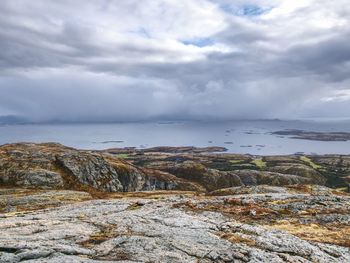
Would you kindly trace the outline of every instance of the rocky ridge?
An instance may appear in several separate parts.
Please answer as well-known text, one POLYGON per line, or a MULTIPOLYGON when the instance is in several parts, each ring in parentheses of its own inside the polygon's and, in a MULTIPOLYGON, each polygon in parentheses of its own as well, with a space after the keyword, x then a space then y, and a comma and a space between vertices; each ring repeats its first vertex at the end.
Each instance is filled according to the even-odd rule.
POLYGON ((265 184, 279 186, 295 184, 316 184, 334 187, 346 187, 345 179, 350 173, 350 156, 301 156, 297 155, 285 156, 257 156, 222 153, 212 153, 223 149, 216 147, 203 148, 187 147, 158 147, 141 150, 132 148, 114 149, 102 151, 88 151, 78 150, 53 143, 34 144, 30 143, 20 143, 0 146, 0 184, 5 186, 76 190, 84 190, 93 194, 97 192, 125 192, 155 190, 185 190, 202 192, 237 186, 247 186, 265 184))
POLYGON ((82 190, 93 192, 99 191, 106 192, 115 192, 149 190, 162 189, 169 190, 181 187, 182 190, 200 190, 201 188, 190 182, 185 182, 181 179, 161 171, 154 171, 150 169, 142 169, 120 159, 109 156, 100 153, 85 151, 81 151, 58 144, 52 143, 37 144, 25 143, 4 145, 0 147, 0 184, 6 186, 27 187, 53 189, 59 189, 82 190))

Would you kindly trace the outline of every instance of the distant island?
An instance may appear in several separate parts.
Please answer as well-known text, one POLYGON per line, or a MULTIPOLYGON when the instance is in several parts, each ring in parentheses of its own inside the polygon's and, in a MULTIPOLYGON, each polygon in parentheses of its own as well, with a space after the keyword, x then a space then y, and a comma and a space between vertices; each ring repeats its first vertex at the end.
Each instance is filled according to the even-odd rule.
POLYGON ((308 131, 292 129, 290 130, 285 130, 273 132, 272 134, 276 135, 285 136, 293 136, 289 138, 296 139, 310 140, 317 141, 349 141, 350 139, 350 133, 346 132, 320 132, 308 131))

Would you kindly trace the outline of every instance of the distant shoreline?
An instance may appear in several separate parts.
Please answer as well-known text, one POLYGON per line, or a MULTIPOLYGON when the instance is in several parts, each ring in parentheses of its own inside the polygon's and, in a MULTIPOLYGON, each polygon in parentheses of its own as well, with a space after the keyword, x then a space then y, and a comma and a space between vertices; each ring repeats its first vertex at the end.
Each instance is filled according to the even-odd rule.
POLYGON ((20 141, 37 143, 44 142, 58 142, 75 148, 91 150, 102 150, 107 148, 132 146, 140 149, 163 146, 225 147, 229 153, 234 153, 258 155, 288 155, 297 153, 310 154, 350 154, 350 122, 330 123, 273 120, 269 121, 258 120, 252 121, 244 121, 218 122, 190 121, 153 122, 115 123, 86 123, 8 124, 0 125, 0 144, 13 143, 20 141))

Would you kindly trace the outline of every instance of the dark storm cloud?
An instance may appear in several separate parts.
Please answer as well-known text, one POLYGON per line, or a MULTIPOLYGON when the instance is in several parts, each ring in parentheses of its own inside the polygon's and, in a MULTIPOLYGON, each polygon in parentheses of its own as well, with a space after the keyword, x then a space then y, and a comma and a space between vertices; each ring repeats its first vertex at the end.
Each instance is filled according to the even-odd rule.
POLYGON ((193 0, 189 1, 159 0, 150 2, 130 1, 56 1, 2 0, 0 6, 0 115, 19 115, 34 121, 58 120, 63 121, 96 121, 141 120, 160 118, 192 119, 269 118, 292 118, 312 116, 328 116, 349 117, 346 105, 350 104, 350 82, 349 13, 345 0, 335 2, 328 0, 321 3, 311 0, 295 3, 286 0, 260 1, 193 0), (244 12, 247 8, 258 12, 244 12))

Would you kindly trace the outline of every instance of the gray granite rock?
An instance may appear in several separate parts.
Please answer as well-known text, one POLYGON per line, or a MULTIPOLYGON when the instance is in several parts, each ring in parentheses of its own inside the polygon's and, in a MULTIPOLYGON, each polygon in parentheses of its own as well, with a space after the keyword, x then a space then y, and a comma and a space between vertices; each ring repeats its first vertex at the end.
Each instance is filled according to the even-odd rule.
MULTIPOLYGON (((301 239, 284 231, 269 229, 258 225, 238 221, 221 213, 217 212, 189 210, 178 205, 186 202, 196 202, 193 198, 174 196, 169 196, 161 200, 143 199, 102 200, 87 201, 55 208, 30 212, 26 214, 5 214, 0 221, 0 262, 19 262, 25 260, 29 262, 220 262, 350 262, 350 252, 349 248, 334 245, 322 244, 301 239), (241 242, 225 238, 224 234, 238 236, 243 240, 250 240, 250 242, 241 242)), ((205 202, 210 205, 222 201, 224 197, 216 197, 207 199, 198 198, 197 202, 205 202)), ((293 194, 281 193, 271 193, 267 198, 273 194, 278 201, 282 196, 287 200, 293 194)), ((257 194, 249 198, 257 200, 263 196, 257 194)))

